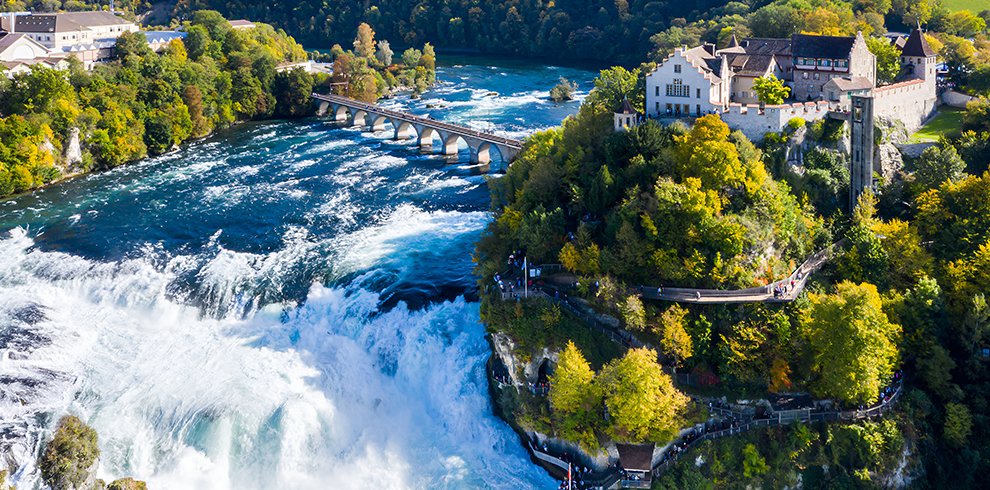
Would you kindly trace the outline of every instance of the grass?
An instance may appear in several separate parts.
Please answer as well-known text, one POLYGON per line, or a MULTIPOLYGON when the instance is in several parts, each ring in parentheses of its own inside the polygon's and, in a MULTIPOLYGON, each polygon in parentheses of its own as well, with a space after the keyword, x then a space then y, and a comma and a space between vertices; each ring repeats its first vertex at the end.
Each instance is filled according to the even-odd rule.
POLYGON ((977 15, 980 11, 990 9, 990 0, 943 0, 942 5, 951 11, 968 10, 977 15))
POLYGON ((951 136, 957 135, 960 131, 962 126, 963 110, 955 108, 942 108, 938 114, 910 137, 908 143, 918 143, 937 142, 942 135, 951 136))

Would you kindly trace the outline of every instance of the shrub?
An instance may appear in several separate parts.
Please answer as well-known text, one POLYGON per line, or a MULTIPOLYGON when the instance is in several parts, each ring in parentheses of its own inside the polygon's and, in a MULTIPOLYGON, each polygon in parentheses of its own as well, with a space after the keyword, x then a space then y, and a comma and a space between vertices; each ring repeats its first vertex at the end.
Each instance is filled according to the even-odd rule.
POLYGON ((71 489, 78 488, 88 479, 90 470, 99 457, 99 450, 97 446, 97 435, 95 430, 85 424, 78 418, 72 415, 63 417, 60 421, 53 438, 47 445, 39 463, 43 481, 54 490, 71 489))
POLYGON ((804 119, 798 117, 794 117, 787 122, 787 126, 790 131, 795 131, 806 126, 806 122, 804 119))

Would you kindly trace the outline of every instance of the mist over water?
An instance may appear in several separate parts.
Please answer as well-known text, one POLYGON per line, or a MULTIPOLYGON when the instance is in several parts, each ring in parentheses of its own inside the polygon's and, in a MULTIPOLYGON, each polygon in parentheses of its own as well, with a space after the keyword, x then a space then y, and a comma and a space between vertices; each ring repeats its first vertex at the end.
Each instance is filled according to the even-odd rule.
MULTIPOLYGON (((489 354, 473 297, 472 246, 489 220, 486 177, 479 168, 421 152, 410 144, 315 119, 245 124, 166 156, 66 182, 0 204, 0 469, 16 462, 14 481, 21 489, 41 486, 33 461, 59 416, 72 412, 91 424, 100 433, 101 479, 135 476, 157 489, 371 488, 548 488, 554 483, 530 462, 513 431, 492 415, 483 365, 489 354)), ((442 84, 419 100, 393 99, 388 104, 516 137, 557 124, 578 105, 554 106, 545 96, 561 74, 579 83, 582 95, 590 88, 591 71, 519 65, 504 67, 465 64, 440 69, 442 84)))

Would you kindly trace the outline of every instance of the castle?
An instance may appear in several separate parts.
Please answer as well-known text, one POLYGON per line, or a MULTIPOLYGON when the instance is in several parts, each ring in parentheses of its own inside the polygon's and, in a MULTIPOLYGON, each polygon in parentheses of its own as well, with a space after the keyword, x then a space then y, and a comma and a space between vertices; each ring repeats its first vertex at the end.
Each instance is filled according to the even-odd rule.
POLYGON ((728 48, 718 49, 712 44, 678 48, 646 77, 646 115, 653 118, 696 117, 707 114, 718 114, 731 127, 742 131, 751 139, 760 141, 767 132, 780 132, 793 117, 810 121, 850 112, 851 96, 872 96, 875 116, 901 121, 909 132, 919 128, 934 112, 936 104, 936 56, 919 26, 906 37, 890 40, 900 51, 901 72, 893 84, 877 86, 876 57, 869 51, 862 33, 846 37, 797 34, 788 39, 750 38, 740 42, 733 36, 728 48), (778 105, 760 104, 753 89, 754 79, 771 75, 782 80, 790 87, 792 102, 778 105))

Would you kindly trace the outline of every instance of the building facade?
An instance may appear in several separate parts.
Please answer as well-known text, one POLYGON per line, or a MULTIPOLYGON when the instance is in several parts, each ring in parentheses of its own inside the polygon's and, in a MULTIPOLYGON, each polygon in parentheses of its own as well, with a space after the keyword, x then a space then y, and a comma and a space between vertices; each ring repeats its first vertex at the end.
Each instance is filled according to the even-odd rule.
POLYGON ((893 84, 877 87, 876 58, 869 50, 861 33, 849 37, 796 35, 788 39, 746 39, 739 43, 734 37, 727 48, 719 50, 709 44, 691 48, 679 47, 646 76, 646 115, 650 117, 681 117, 717 113, 734 128, 743 130, 751 139, 760 140, 765 133, 780 131, 788 121, 784 117, 798 117, 809 121, 826 117, 829 111, 849 111, 853 96, 872 96, 875 115, 903 122, 909 131, 917 128, 934 113, 936 101, 936 56, 918 27, 909 36, 894 43, 901 51, 901 74, 893 84), (772 75, 784 81, 791 89, 791 101, 781 105, 761 105, 753 89, 754 79, 772 75))
POLYGON ((74 46, 94 44, 98 41, 114 40, 125 32, 135 32, 139 30, 138 26, 109 12, 99 11, 75 12, 19 15, 11 14, 0 18, 0 29, 7 32, 24 34, 46 47, 58 52, 74 46))

